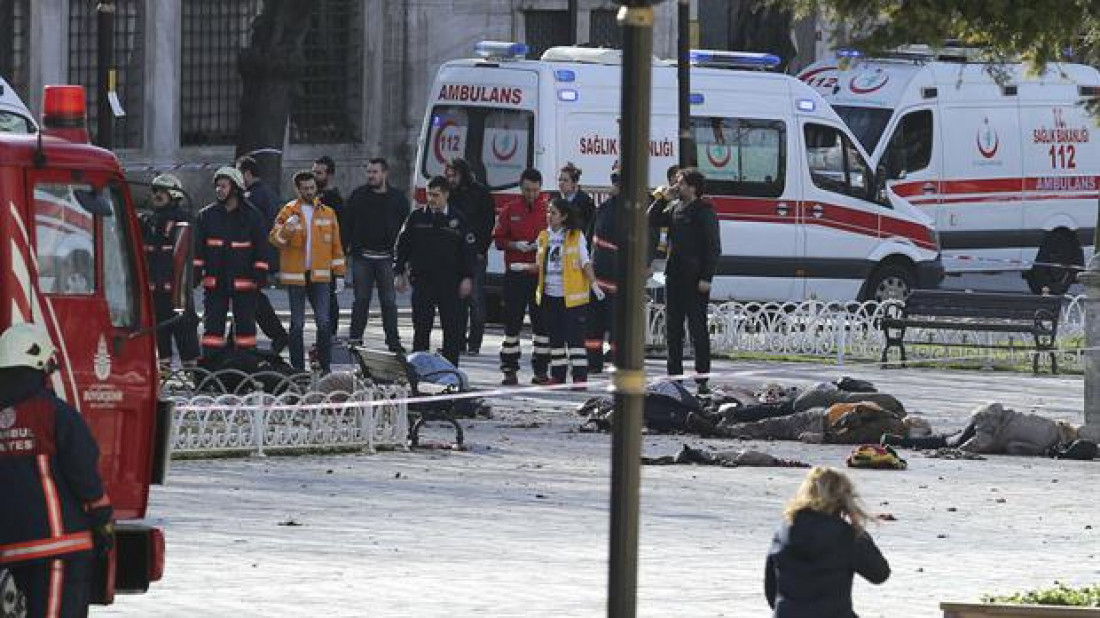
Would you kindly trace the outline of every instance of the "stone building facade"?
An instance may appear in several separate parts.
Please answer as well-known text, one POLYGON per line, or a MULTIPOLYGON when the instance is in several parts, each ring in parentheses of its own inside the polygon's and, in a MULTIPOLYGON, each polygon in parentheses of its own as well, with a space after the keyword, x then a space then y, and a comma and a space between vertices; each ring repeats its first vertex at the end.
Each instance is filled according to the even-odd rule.
MULTIPOLYGON (((284 153, 283 195, 290 194, 289 175, 326 153, 338 164, 337 182, 345 194, 362 182, 362 167, 370 156, 385 156, 394 163, 393 183, 406 186, 428 89, 438 66, 447 60, 471 55, 476 42, 485 39, 525 41, 536 55, 549 46, 569 43, 572 34, 567 0, 314 0, 318 5, 310 21, 305 46, 308 69, 295 95, 284 153)), ((144 180, 163 170, 179 174, 198 202, 211 198, 209 175, 214 168, 231 162, 239 119, 240 80, 236 70, 237 52, 248 43, 252 21, 263 0, 116 0, 115 54, 120 76, 119 95, 127 116, 116 120, 116 149, 132 179, 144 180)), ((0 71, 36 110, 43 84, 80 83, 89 87, 89 108, 94 111, 96 63, 95 2, 88 0, 0 0, 0 71)), ((577 0, 576 42, 618 47, 622 38, 614 19, 618 6, 608 0, 577 0)), ((696 39, 706 47, 722 47, 729 30, 728 17, 737 0, 693 0, 696 39)), ((654 55, 672 57, 676 48, 676 2, 667 1, 655 6, 654 55)), ((809 61, 813 56, 813 28, 802 24, 795 34, 809 61)))

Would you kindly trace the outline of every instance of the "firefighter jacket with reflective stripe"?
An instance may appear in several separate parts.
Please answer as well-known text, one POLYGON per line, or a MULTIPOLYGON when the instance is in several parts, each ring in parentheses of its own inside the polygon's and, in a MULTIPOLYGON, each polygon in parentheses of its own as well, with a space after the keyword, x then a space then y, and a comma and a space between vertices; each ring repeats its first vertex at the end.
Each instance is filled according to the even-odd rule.
POLYGON ((511 242, 522 241, 534 243, 540 233, 546 226, 547 199, 542 195, 530 206, 522 196, 517 196, 501 208, 492 235, 498 249, 504 251, 506 266, 511 271, 511 264, 533 264, 535 260, 535 251, 522 252, 508 246, 511 242))
POLYGON ((39 389, 30 397, 0 411, 0 542, 0 568, 9 565, 91 550, 94 544, 89 530, 92 525, 109 519, 110 505, 97 469, 99 452, 89 428, 77 411, 44 389, 39 389))
MULTIPOLYGON (((613 195, 596 208, 592 226, 591 251, 593 267, 598 283, 605 292, 613 293, 617 292, 620 249, 625 245, 625 229, 621 226, 622 201, 620 195, 613 195)), ((655 258, 657 245, 657 234, 651 230, 647 237, 647 264, 655 258)))
MULTIPOLYGON (((566 233, 561 259, 565 306, 569 308, 583 305, 589 303, 590 287, 581 262, 580 244, 586 242, 583 234, 580 230, 572 229, 566 233)), ((536 291, 536 302, 541 304, 546 275, 547 255, 549 244, 549 233, 544 229, 537 238, 537 253, 536 262, 538 266, 538 285, 536 291)))
POLYGON ((265 282, 269 269, 267 236, 262 214, 247 201, 241 200, 238 206, 230 212, 223 203, 216 202, 205 207, 198 215, 194 229, 195 256, 194 263, 194 277, 208 290, 216 289, 223 292, 255 290, 265 282))
MULTIPOLYGON (((192 224, 191 217, 177 201, 160 208, 144 213, 141 219, 141 227, 148 269, 150 289, 155 292, 171 292, 173 279, 173 261, 176 244, 192 224)), ((187 247, 188 254, 186 259, 193 259, 191 248, 187 247)))
POLYGON ((416 281, 431 281, 450 284, 473 276, 476 257, 476 236, 468 227, 465 219, 457 210, 449 207, 443 212, 435 212, 428 205, 414 210, 407 217, 396 241, 395 274, 402 275, 411 269, 411 280, 416 281))
POLYGON ((286 285, 305 285, 307 268, 307 241, 309 245, 309 278, 312 283, 330 282, 333 275, 340 276, 345 275, 345 259, 340 236, 340 228, 336 213, 333 209, 315 199, 308 235, 305 228, 307 221, 302 211, 301 200, 295 200, 286 204, 279 212, 269 236, 270 242, 279 250, 280 262, 280 281, 286 285), (297 229, 290 230, 286 221, 293 216, 297 216, 297 229))

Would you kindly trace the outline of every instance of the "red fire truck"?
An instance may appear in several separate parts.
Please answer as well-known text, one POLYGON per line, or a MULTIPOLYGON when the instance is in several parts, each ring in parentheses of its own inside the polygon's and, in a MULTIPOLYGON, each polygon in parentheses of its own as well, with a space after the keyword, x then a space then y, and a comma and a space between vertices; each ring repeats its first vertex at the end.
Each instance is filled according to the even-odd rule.
MULTIPOLYGON (((45 325, 57 347, 60 370, 53 375, 54 391, 80 411, 91 427, 101 450, 100 469, 118 519, 115 549, 99 566, 93 598, 100 603, 111 603, 115 593, 145 593, 150 582, 160 580, 164 565, 164 537, 159 529, 141 523, 147 512, 150 484, 162 483, 167 469, 171 405, 160 399, 155 344, 155 318, 148 287, 139 227, 129 189, 115 154, 89 144, 86 121, 84 88, 78 86, 46 86, 41 126, 24 132, 0 132, 0 331, 19 321, 45 325)), ((0 581, 6 582, 0 615, 18 615, 18 598, 1 570, 0 581)))

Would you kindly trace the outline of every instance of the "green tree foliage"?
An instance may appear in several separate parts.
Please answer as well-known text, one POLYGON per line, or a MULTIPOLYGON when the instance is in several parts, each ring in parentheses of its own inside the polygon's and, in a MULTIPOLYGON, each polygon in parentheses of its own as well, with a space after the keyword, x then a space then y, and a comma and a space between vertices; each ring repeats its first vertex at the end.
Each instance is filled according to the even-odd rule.
POLYGON ((1031 604, 1078 607, 1095 607, 1100 608, 1100 585, 1080 588, 1072 588, 1058 582, 1056 587, 1003 596, 985 595, 982 600, 986 602, 996 602, 1014 604, 1031 604))
POLYGON ((817 15, 841 27, 850 37, 849 45, 870 53, 890 49, 906 44, 923 43, 936 47, 948 40, 956 40, 963 46, 982 49, 990 60, 1020 58, 1036 68, 1065 58, 1068 50, 1076 61, 1100 66, 1100 0, 770 0, 775 4, 792 10, 800 17, 817 15))

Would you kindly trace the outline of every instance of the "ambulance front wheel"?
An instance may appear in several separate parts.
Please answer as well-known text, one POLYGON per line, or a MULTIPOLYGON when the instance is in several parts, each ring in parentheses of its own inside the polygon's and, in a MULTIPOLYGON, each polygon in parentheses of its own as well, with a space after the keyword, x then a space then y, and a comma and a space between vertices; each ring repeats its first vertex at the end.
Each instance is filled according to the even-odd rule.
POLYGON ((1065 228, 1046 234, 1035 259, 1035 263, 1025 275, 1032 293, 1059 295, 1065 294, 1076 280, 1077 274, 1083 262, 1083 250, 1075 234, 1065 228), (1069 268, 1061 268, 1057 265, 1065 265, 1069 268))
POLYGON ((861 300, 866 301, 881 301, 893 299, 904 300, 915 287, 916 277, 912 268, 896 263, 884 263, 877 267, 865 283, 861 300))

